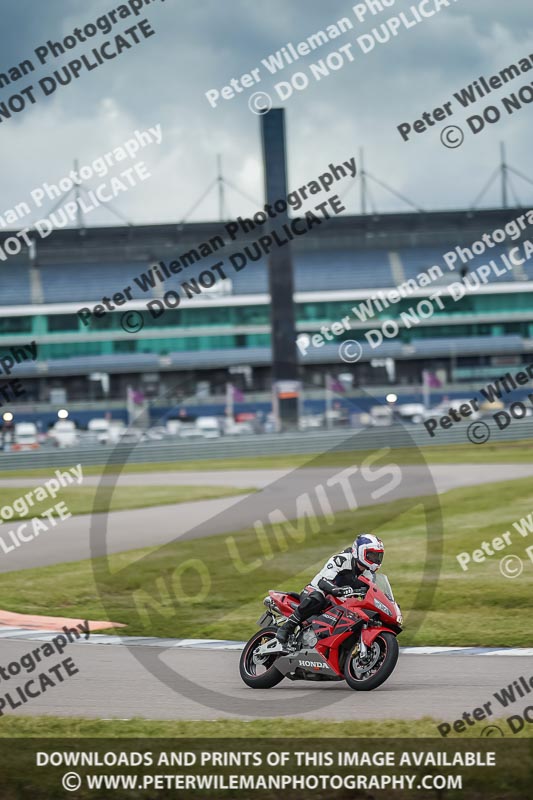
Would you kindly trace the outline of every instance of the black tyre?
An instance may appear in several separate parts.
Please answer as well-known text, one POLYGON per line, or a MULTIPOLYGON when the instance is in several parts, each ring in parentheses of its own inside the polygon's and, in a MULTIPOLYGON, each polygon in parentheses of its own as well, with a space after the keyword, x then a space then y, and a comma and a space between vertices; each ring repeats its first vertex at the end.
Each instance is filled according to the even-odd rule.
POLYGON ((382 632, 374 641, 369 651, 369 655, 366 660, 362 660, 357 654, 354 658, 350 654, 346 660, 344 671, 344 675, 349 687, 357 691, 370 691, 380 686, 390 677, 396 665, 399 654, 399 648, 396 636, 388 632, 382 632))
POLYGON ((276 668, 274 664, 279 656, 276 655, 270 656, 261 663, 256 663, 253 658, 255 650, 275 637, 278 627, 272 626, 260 630, 254 634, 245 646, 241 656, 239 665, 240 675, 245 684, 251 688, 262 689, 266 689, 271 688, 278 684, 285 677, 276 668))

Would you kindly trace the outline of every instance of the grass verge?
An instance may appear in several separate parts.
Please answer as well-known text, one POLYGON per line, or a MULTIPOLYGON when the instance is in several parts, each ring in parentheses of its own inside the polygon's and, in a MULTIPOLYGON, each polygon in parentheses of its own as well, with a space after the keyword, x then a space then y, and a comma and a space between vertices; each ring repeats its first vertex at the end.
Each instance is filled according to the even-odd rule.
MULTIPOLYGON (((105 469, 108 473, 113 472, 136 473, 160 471, 193 471, 247 469, 286 469, 296 467, 347 466, 360 464, 376 451, 370 450, 308 454, 292 454, 219 459, 208 459, 185 461, 130 463, 123 466, 117 464, 84 466, 84 475, 101 475, 105 469)), ((481 446, 469 444, 461 445, 432 446, 416 448, 399 448, 394 450, 395 462, 401 464, 420 464, 421 455, 428 464, 481 463, 533 463, 533 443, 527 439, 518 441, 501 443, 487 443, 481 446)), ((45 477, 50 475, 51 469, 0 471, 0 478, 27 477, 45 477)))
MULTIPOLYGON (((255 489, 244 489, 231 487, 209 486, 153 486, 147 485, 142 487, 142 491, 137 487, 68 487, 61 490, 55 500, 48 496, 40 502, 34 502, 32 496, 32 505, 25 501, 17 506, 12 520, 25 519, 30 515, 34 517, 40 515, 55 503, 64 502, 72 515, 84 514, 132 509, 210 499, 246 494, 256 491, 255 489), (25 502, 27 510, 23 515, 25 502)), ((37 487, 1 487, 1 506, 10 506, 18 499, 30 493, 37 487)))
MULTIPOLYGON (((211 721, 153 720, 133 719, 125 721, 113 720, 108 721, 48 716, 32 717, 12 716, 4 716, 0 721, 0 738, 20 737, 117 738, 131 737, 178 738, 255 738, 272 737, 321 738, 325 737, 346 738, 441 738, 436 727, 442 721, 427 717, 419 720, 386 720, 330 722, 325 720, 315 721, 307 719, 225 720, 211 721)), ((468 735, 451 733, 447 738, 478 738, 485 724, 477 723, 469 729, 468 735)), ((528 738, 533 737, 533 726, 527 726, 515 737, 528 738)), ((490 720, 497 724, 498 720, 490 720)))

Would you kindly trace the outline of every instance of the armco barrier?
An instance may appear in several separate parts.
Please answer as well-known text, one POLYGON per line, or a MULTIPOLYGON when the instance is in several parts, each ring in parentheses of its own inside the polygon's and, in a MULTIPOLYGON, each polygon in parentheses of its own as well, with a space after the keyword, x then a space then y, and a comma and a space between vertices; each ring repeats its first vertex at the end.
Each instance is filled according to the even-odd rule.
MULTIPOLYGON (((148 443, 83 448, 77 447, 58 450, 43 449, 39 451, 0 454, 0 471, 65 467, 80 462, 83 466, 119 463, 140 463, 219 459, 290 454, 311 454, 323 452, 335 448, 339 450, 371 450, 387 447, 405 446, 405 429, 401 426, 362 429, 345 429, 279 434, 227 437, 193 442, 178 438, 166 442, 148 443)), ((409 434, 415 446, 462 444, 475 448, 487 445, 471 443, 468 437, 469 422, 462 422, 447 430, 439 429, 435 431, 435 437, 430 437, 423 425, 409 426, 409 434)), ((504 441, 533 439, 533 417, 514 421, 505 430, 500 431, 492 420, 488 420, 492 444, 504 441)))

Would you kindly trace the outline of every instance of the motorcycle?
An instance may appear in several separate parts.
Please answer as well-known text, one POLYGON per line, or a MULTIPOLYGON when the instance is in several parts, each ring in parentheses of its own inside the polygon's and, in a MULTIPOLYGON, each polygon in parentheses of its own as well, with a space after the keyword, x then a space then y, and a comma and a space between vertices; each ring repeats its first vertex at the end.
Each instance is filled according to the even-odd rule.
POLYGON ((353 690, 366 691, 375 689, 390 677, 397 663, 399 652, 397 637, 402 630, 403 621, 400 609, 394 598, 390 584, 385 575, 366 572, 359 578, 368 588, 343 597, 328 596, 329 604, 322 613, 303 622, 285 646, 276 640, 276 633, 284 619, 290 616, 300 603, 300 594, 271 590, 263 602, 267 610, 257 622, 262 628, 252 636, 245 646, 240 659, 240 675, 245 684, 252 688, 266 689, 274 687, 284 679, 314 681, 346 681, 353 690))

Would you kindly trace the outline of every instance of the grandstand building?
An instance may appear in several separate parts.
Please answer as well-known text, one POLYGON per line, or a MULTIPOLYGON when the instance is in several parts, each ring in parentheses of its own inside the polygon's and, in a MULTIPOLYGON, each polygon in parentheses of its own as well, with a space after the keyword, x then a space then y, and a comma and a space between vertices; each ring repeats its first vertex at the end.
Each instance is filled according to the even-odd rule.
MULTIPOLYGON (((198 252, 199 243, 228 241, 223 222, 182 225, 133 226, 59 230, 37 243, 33 259, 27 249, 1 263, 2 285, 0 331, 0 352, 35 340, 39 346, 38 360, 22 362, 17 368, 30 403, 49 402, 51 389, 65 389, 68 401, 100 400, 102 389, 94 374, 109 374, 108 400, 124 401, 128 385, 142 389, 149 398, 193 395, 199 383, 215 395, 229 378, 230 368, 248 367, 248 391, 270 390, 270 343, 268 275, 265 255, 238 269, 229 266, 232 253, 253 252, 260 231, 242 232, 231 246, 182 261, 184 254, 198 252), (165 293, 171 306, 182 283, 200 281, 202 288, 163 313, 165 293), (133 331, 124 328, 124 314, 135 310, 142 315, 142 329, 133 331), (143 291, 134 279, 159 265, 159 277, 143 291), (219 262, 226 265, 214 282, 204 276, 219 262), (130 286, 121 302, 110 302, 130 286), (101 303, 106 296, 113 308, 101 303)), ((323 386, 326 373, 352 372, 355 387, 369 387, 387 382, 383 359, 394 358, 397 383, 418 388, 423 370, 444 371, 449 382, 500 375, 503 365, 520 363, 533 346, 533 262, 516 254, 528 237, 527 225, 515 239, 509 237, 465 263, 458 257, 453 271, 443 256, 469 246, 528 211, 524 209, 468 211, 336 217, 292 241, 301 373, 305 385, 323 386), (360 341, 363 354, 355 364, 341 362, 338 344, 345 339, 360 341), (470 281, 475 290, 461 298, 450 296, 447 286, 470 281), (486 280, 475 283, 479 268, 492 262, 498 265, 486 280), (437 292, 441 300, 422 305, 416 322, 412 310, 437 292), (345 319, 343 332, 331 335, 331 324, 345 319), (372 346, 380 334, 384 334, 378 348, 372 346)), ((12 234, 1 232, 0 245, 12 234)))

